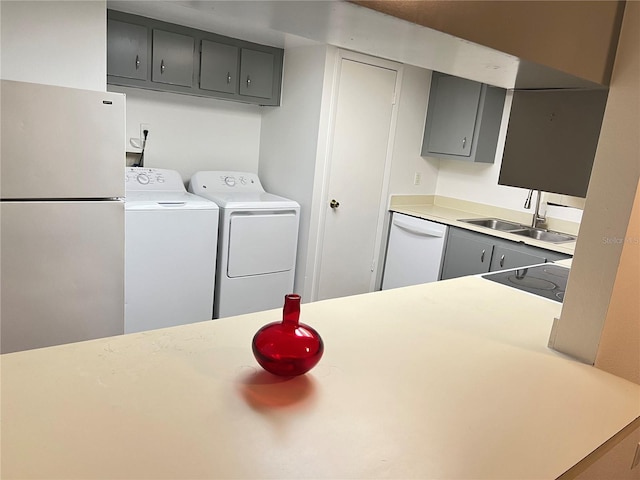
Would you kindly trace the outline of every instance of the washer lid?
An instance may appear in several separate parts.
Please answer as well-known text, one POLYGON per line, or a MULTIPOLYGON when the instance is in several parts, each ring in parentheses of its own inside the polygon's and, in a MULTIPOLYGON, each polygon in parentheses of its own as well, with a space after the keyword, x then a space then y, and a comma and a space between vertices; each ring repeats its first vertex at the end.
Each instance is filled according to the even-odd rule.
POLYGON ((233 209, 237 210, 242 209, 260 210, 273 209, 299 209, 299 204, 292 200, 272 194, 264 192, 229 192, 225 193, 215 192, 206 192, 199 195, 214 202, 222 209, 233 209))
POLYGON ((186 192, 154 192, 127 192, 125 199, 125 210, 153 210, 176 209, 183 209, 218 210, 217 204, 211 201, 196 195, 186 192))

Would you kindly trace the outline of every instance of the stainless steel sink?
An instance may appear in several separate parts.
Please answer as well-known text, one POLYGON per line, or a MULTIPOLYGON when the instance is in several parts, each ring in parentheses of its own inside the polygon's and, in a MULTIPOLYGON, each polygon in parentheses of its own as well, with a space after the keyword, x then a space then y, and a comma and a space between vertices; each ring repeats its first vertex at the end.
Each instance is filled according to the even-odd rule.
POLYGON ((575 241, 576 237, 571 235, 539 229, 524 225, 494 218, 482 218, 478 219, 460 219, 459 221, 491 229, 528 237, 534 239, 551 243, 562 243, 575 241))
POLYGON ((576 237, 571 235, 548 231, 537 229, 532 228, 528 227, 521 230, 514 231, 510 232, 521 236, 526 236, 535 239, 552 243, 561 243, 575 241, 576 237))
POLYGON ((483 218, 481 219, 463 219, 459 220, 459 221, 500 231, 506 231, 508 232, 525 228, 523 225, 515 223, 493 218, 483 218))

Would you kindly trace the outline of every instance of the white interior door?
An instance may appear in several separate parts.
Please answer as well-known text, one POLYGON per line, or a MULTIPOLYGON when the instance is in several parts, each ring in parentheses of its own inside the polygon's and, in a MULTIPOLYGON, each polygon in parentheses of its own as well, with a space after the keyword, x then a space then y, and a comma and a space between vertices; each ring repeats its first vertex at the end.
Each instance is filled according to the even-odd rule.
POLYGON ((329 159, 329 173, 326 187, 324 227, 321 236, 322 242, 316 296, 318 300, 368 292, 373 290, 383 217, 381 202, 390 143, 390 137, 393 118, 395 89, 398 71, 343 58, 341 60, 333 133, 329 159))

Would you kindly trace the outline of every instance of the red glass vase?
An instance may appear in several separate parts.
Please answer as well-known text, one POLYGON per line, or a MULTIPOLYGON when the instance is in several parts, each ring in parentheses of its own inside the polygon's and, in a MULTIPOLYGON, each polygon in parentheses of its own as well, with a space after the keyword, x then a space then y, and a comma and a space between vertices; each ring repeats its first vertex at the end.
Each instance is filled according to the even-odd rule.
POLYGON ((296 294, 287 294, 285 298, 282 322, 273 322, 262 327, 255 335, 252 342, 252 347, 254 355, 259 364, 270 373, 281 376, 295 376, 304 374, 316 365, 322 356, 324 349, 323 341, 317 331, 307 325, 299 323, 301 296, 296 294))

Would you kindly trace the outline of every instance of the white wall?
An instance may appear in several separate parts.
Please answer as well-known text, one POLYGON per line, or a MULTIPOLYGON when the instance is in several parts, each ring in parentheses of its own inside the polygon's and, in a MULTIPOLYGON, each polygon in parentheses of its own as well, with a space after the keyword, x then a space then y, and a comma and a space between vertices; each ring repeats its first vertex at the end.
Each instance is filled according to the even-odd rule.
POLYGON ((321 114, 327 57, 327 45, 290 48, 285 51, 282 100, 280 107, 265 107, 262 119, 259 171, 259 175, 266 190, 296 200, 301 206, 296 276, 294 290, 304 296, 302 301, 310 301, 310 294, 306 286, 310 283, 312 272, 307 271, 310 235, 314 235, 311 220, 313 205, 321 114))
POLYGON ((10 1, 2 0, 0 4, 1 27, 0 40, 1 47, 0 76, 5 79, 47 84, 92 90, 105 91, 106 85, 106 1, 10 1))
POLYGON ((127 98, 126 123, 127 140, 140 137, 140 123, 150 125, 144 157, 144 166, 177 170, 185 182, 198 170, 232 170, 258 173, 262 107, 234 102, 185 95, 109 85, 109 91, 125 93, 127 98))
POLYGON ((431 76, 432 71, 408 65, 404 65, 393 151, 389 184, 389 194, 435 195, 438 180, 440 159, 420 157, 425 123, 431 76), (414 185, 414 177, 416 173, 420 173, 420 185, 414 185))

